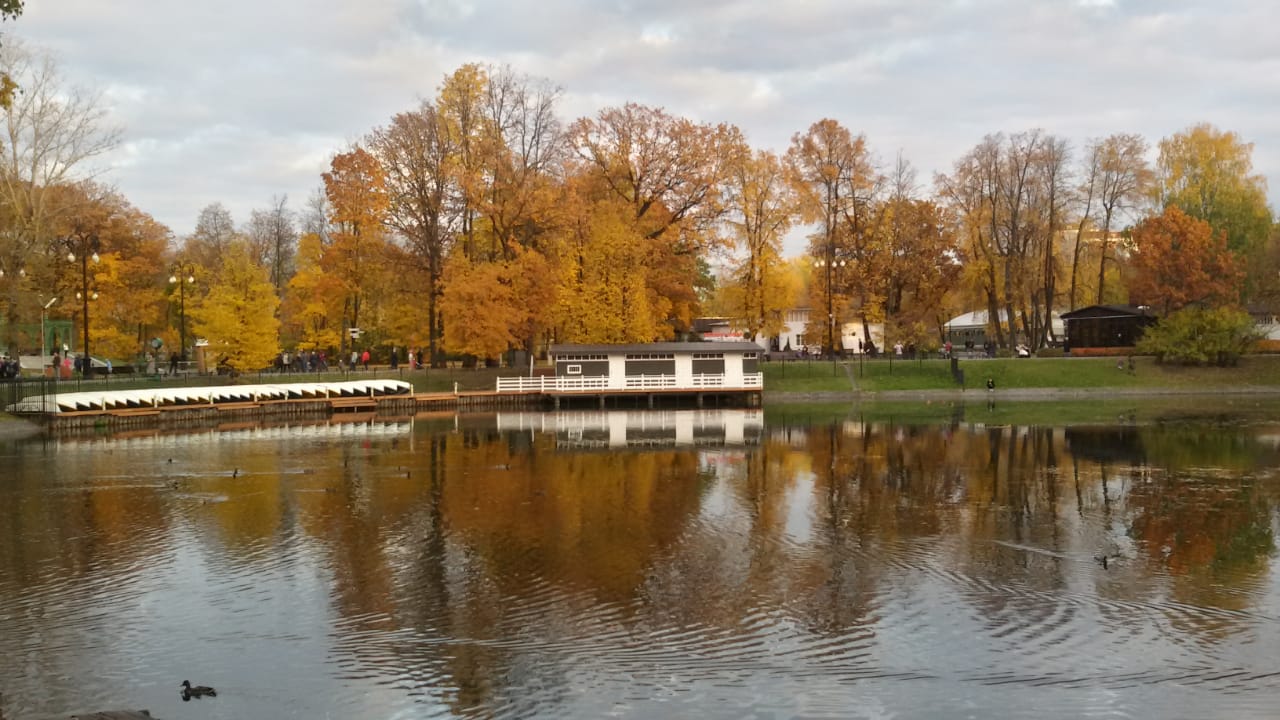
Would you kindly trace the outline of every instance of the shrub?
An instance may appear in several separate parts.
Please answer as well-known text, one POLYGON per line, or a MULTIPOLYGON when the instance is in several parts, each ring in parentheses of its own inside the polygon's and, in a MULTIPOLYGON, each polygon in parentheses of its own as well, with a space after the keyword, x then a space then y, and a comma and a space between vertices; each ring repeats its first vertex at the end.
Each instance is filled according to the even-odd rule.
POLYGON ((1207 309, 1196 307, 1188 307, 1167 316, 1145 331, 1136 348, 1138 353, 1154 355, 1158 362, 1188 365, 1207 365, 1228 366, 1237 364, 1241 355, 1252 350, 1261 338, 1250 316, 1241 310, 1230 308, 1207 309))

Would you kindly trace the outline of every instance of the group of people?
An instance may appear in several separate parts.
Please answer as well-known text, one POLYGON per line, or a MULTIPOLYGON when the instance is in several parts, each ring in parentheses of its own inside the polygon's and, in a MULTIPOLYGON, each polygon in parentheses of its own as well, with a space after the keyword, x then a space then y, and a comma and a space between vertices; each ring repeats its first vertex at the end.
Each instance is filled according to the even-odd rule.
POLYGON ((304 350, 293 353, 287 351, 279 353, 274 362, 274 368, 276 372, 322 372, 328 370, 328 361, 326 352, 313 350, 308 351, 304 350))

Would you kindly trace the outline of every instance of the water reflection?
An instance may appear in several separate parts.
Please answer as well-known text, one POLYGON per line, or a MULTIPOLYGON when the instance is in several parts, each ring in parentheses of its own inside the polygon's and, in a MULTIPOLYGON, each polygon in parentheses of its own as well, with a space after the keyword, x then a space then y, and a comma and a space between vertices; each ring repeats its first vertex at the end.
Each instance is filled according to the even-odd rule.
POLYGON ((1280 697, 1280 675, 1272 670, 1280 595, 1274 574, 1279 426, 1214 422, 1070 428, 876 423, 855 418, 807 425, 766 423, 757 411, 447 415, 335 425, 23 442, 0 446, 0 647, 0 684, 6 716, 21 718, 111 707, 149 707, 157 717, 185 717, 176 685, 184 678, 219 688, 219 697, 198 707, 208 717, 654 717, 699 715, 709 717, 1200 716, 1267 717, 1280 697))

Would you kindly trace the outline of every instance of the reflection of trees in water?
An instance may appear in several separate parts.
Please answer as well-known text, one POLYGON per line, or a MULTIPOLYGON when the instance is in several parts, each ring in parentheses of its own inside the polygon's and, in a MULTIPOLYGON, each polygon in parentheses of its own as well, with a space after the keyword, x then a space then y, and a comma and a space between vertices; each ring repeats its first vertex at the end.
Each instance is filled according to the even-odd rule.
MULTIPOLYGON (((0 580, 19 588, 131 566, 147 551, 133 541, 139 533, 169 536, 177 523, 200 538, 211 562, 251 569, 287 544, 318 548, 332 579, 335 656, 355 676, 371 667, 393 676, 408 690, 436 693, 461 715, 499 706, 514 708, 567 690, 582 671, 573 655, 639 647, 682 630, 702 637, 756 632, 751 624, 783 613, 807 632, 863 646, 874 642, 887 596, 909 597, 918 586, 941 583, 962 600, 991 645, 1025 639, 1040 627, 1075 623, 1082 586, 1099 597, 1100 611, 1170 597, 1202 607, 1245 609, 1257 594, 1239 591, 1263 582, 1274 548, 1275 486, 1253 482, 1249 473, 1278 464, 1275 450, 1234 427, 1189 426, 1105 429, 898 425, 855 422, 771 431, 756 448, 710 456, 691 449, 586 453, 556 452, 554 436, 498 432, 481 420, 417 432, 413 437, 317 444, 304 450, 307 474, 286 475, 300 449, 284 445, 235 456, 243 475, 201 478, 198 491, 227 494, 233 501, 209 506, 178 504, 157 487, 126 487, 109 491, 46 493, 18 487, 23 500, 0 509, 0 580), (1092 557, 1115 552, 1118 565, 1102 569, 1092 557)), ((1240 632, 1246 619, 1183 615, 1173 623, 1192 637, 1240 632)), ((94 457, 98 473, 109 473, 123 455, 94 457)), ((34 485, 44 472, 28 467, 17 475, 34 485)), ((87 471, 74 464, 58 469, 65 476, 87 471)), ((48 673, 76 675, 74 668, 48 667, 48 673)))

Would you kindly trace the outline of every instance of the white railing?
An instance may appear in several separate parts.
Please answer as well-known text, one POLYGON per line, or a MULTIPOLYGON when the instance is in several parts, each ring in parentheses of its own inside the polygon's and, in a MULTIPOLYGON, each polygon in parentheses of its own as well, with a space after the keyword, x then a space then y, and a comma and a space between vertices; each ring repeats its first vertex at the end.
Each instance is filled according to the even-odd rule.
MULTIPOLYGON (((682 388, 675 375, 641 375, 626 377, 621 385, 614 385, 608 377, 541 376, 533 377, 501 377, 497 379, 496 391, 500 393, 561 392, 592 392, 606 390, 677 390, 682 388)), ((758 373, 744 375, 740 384, 728 384, 724 375, 716 374, 694 374, 687 389, 721 388, 736 389, 758 389, 763 387, 763 375, 758 373)))

